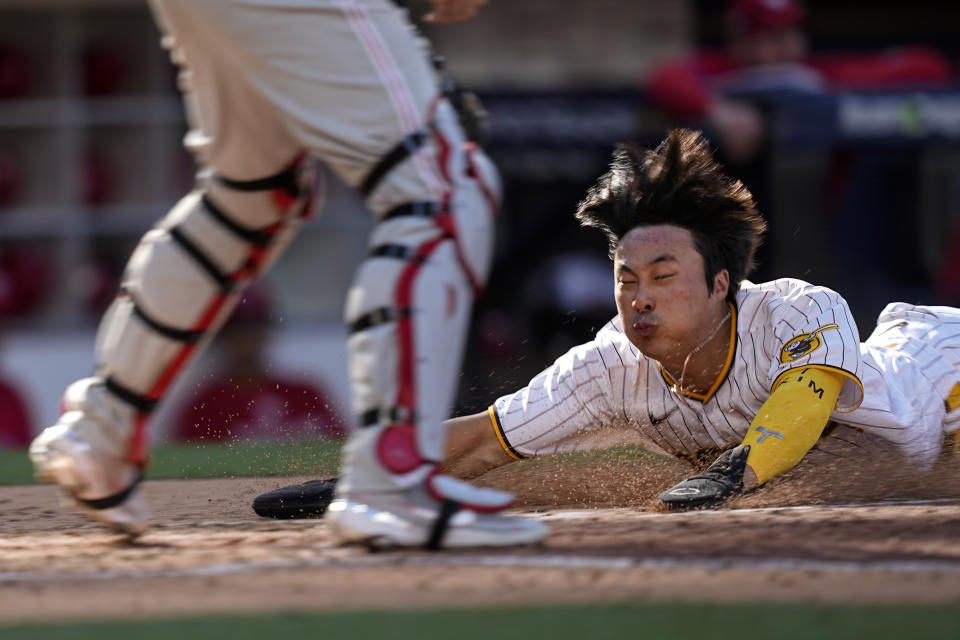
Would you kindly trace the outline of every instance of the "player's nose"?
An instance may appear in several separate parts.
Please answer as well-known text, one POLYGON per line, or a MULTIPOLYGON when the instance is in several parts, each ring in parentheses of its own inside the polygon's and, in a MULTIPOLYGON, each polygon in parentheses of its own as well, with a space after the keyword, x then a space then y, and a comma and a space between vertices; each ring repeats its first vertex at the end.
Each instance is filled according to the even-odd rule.
POLYGON ((636 295, 632 298, 631 305, 635 310, 642 312, 649 312, 655 310, 656 304, 652 296, 641 287, 638 287, 636 295))

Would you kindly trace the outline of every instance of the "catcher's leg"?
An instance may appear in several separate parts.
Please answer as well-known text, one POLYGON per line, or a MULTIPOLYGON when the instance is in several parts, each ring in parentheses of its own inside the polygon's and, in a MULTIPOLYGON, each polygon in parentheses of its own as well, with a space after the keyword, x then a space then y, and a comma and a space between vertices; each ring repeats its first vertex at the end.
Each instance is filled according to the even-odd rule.
POLYGON ((205 187, 185 196, 156 227, 145 235, 133 253, 125 271, 120 293, 101 322, 97 342, 97 366, 95 375, 72 384, 65 393, 60 420, 35 439, 29 452, 40 476, 59 483, 87 513, 118 529, 135 533, 144 526, 144 515, 135 490, 146 461, 146 421, 172 383, 228 316, 246 283, 261 273, 287 246, 310 207, 314 171, 301 155, 280 173, 259 180, 237 181, 212 174, 205 179, 205 187))
POLYGON ((30 453, 39 475, 58 482, 90 515, 118 529, 134 531, 145 526, 136 486, 146 459, 145 425, 151 412, 183 369, 225 320, 246 283, 267 268, 291 240, 302 217, 309 213, 314 173, 301 150, 304 146, 287 132, 273 105, 248 83, 249 69, 245 59, 222 33, 233 3, 174 0, 150 1, 173 61, 183 68, 180 79, 191 127, 185 144, 211 172, 201 177, 200 189, 184 197, 154 229, 145 234, 127 265, 120 294, 100 325, 95 376, 72 384, 64 397, 62 418, 33 442, 30 453))
POLYGON ((448 103, 438 98, 429 131, 407 139, 370 172, 362 187, 369 197, 410 166, 420 153, 438 165, 447 187, 437 200, 405 202, 378 213, 380 220, 372 235, 369 256, 360 268, 348 296, 346 311, 350 373, 359 425, 347 444, 342 478, 328 516, 335 533, 343 541, 427 547, 524 544, 542 539, 546 529, 539 523, 491 515, 511 503, 510 494, 475 487, 441 473, 446 431, 442 421, 448 416, 456 388, 461 355, 473 300, 486 280, 492 244, 493 216, 499 191, 495 170, 481 151, 466 143, 448 103))
MULTIPOLYGON (((269 103, 283 125, 277 135, 290 135, 329 165, 346 183, 364 190, 367 204, 379 223, 371 238, 371 255, 359 271, 347 304, 350 373, 356 410, 363 425, 350 440, 345 463, 342 508, 330 511, 333 528, 343 540, 380 536, 399 544, 424 544, 428 538, 438 544, 447 524, 452 524, 447 544, 508 544, 539 539, 543 528, 478 513, 505 505, 510 496, 477 490, 436 473, 443 449, 443 420, 451 402, 473 289, 483 283, 489 260, 492 212, 479 177, 485 167, 478 157, 472 167, 451 107, 437 98, 438 81, 403 12, 387 0, 337 0, 333 2, 299 3, 295 11, 264 0, 228 3, 211 0, 151 0, 174 29, 189 30, 200 15, 217 26, 216 34, 194 33, 199 45, 236 53, 219 59, 244 76, 256 99, 269 103), (382 532, 380 511, 395 523, 382 532), (453 504, 474 506, 453 516, 453 504), (350 503, 370 508, 353 510, 350 503)), ((248 101, 232 101, 210 115, 229 109, 247 109, 248 101)), ((224 160, 246 156, 217 149, 224 160)))

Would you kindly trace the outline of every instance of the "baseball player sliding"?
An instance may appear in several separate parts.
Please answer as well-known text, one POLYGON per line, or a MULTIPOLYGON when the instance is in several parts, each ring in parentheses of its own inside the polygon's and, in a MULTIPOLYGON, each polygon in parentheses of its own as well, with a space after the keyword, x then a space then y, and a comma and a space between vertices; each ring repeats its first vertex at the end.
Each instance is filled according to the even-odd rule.
MULTIPOLYGON (((538 542, 547 533, 543 524, 496 514, 512 500, 508 493, 476 488, 441 472, 448 414, 472 302, 487 277, 499 190, 497 172, 483 153, 468 142, 404 11, 384 0, 151 0, 151 6, 180 74, 191 130, 185 142, 203 166, 197 189, 183 198, 140 242, 126 267, 120 294, 100 325, 96 374, 68 387, 59 421, 36 438, 29 452, 39 475, 59 484, 85 513, 115 529, 136 534, 148 523, 138 484, 147 461, 146 422, 182 370, 226 319, 247 283, 263 272, 289 244, 319 193, 311 160, 316 156, 362 193, 377 223, 346 303, 349 369, 358 424, 347 445, 342 477, 330 520, 339 541, 408 546, 496 546, 538 542)), ((427 20, 440 23, 471 17, 486 0, 435 0, 427 20)))
MULTIPOLYGON (((698 132, 674 129, 656 150, 617 149, 610 169, 589 192, 576 214, 582 224, 605 232, 613 261, 618 315, 586 343, 572 349, 518 391, 495 400, 488 412, 453 420, 447 459, 466 477, 524 457, 582 449, 591 431, 615 424, 635 431, 646 448, 682 459, 699 459, 705 451, 722 452, 708 468, 659 495, 665 504, 682 508, 714 504, 736 493, 755 488, 794 467, 817 442, 830 420, 880 436, 922 470, 932 465, 945 438, 960 426, 960 309, 888 304, 871 336, 862 344, 845 300, 834 291, 790 278, 759 284, 746 281, 765 225, 744 185, 725 176, 698 132)), ((330 483, 314 482, 258 496, 254 509, 263 515, 284 516, 321 512, 330 483)))

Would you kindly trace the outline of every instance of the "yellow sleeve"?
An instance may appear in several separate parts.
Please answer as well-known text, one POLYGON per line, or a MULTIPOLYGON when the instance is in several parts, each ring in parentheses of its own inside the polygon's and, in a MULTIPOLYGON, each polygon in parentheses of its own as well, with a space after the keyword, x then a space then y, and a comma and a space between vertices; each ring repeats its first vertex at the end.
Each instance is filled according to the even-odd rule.
POLYGON ((834 408, 845 381, 844 376, 832 371, 815 367, 791 370, 782 377, 781 381, 754 418, 742 443, 751 445, 746 463, 755 473, 760 484, 793 468, 816 443, 823 431, 834 408))

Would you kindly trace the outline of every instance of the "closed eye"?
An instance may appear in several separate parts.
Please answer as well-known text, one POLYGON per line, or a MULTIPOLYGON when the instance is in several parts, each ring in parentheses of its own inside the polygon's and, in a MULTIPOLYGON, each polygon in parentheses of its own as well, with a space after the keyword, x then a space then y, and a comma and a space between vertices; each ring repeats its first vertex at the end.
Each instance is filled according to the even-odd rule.
POLYGON ((657 276, 654 279, 659 281, 674 277, 677 274, 665 274, 657 276))

